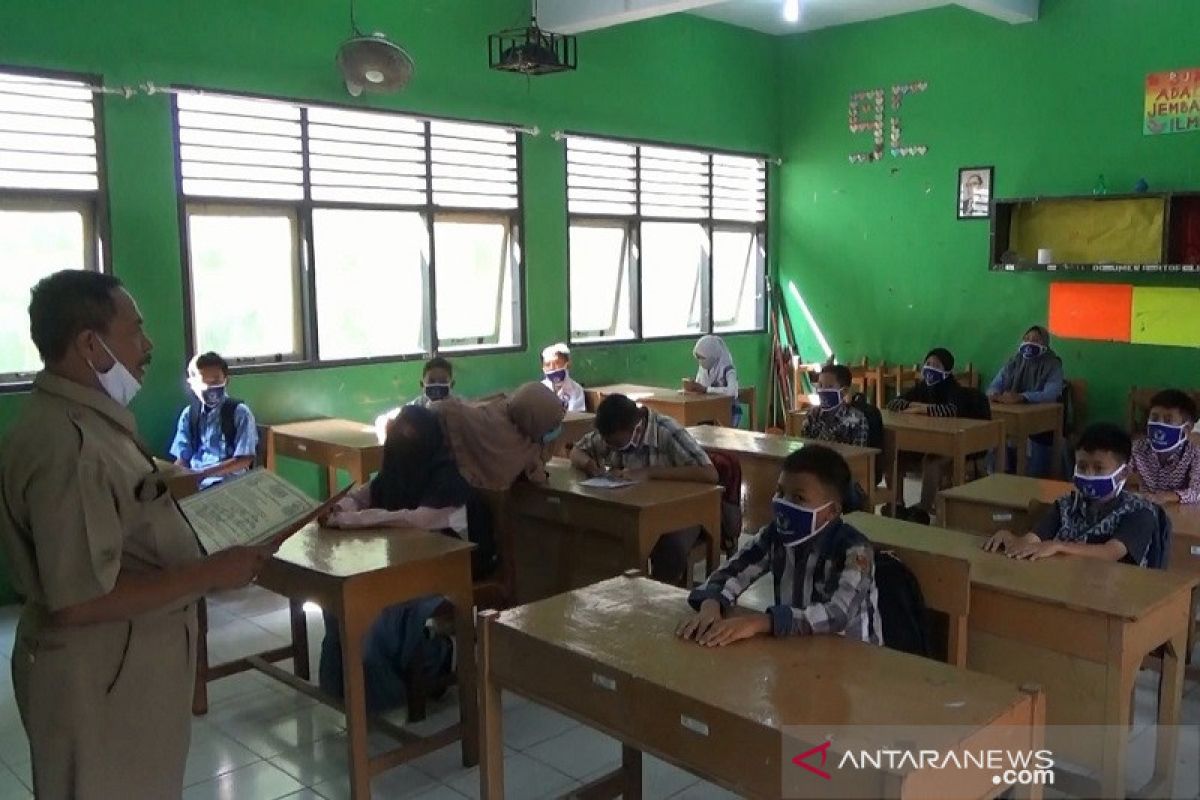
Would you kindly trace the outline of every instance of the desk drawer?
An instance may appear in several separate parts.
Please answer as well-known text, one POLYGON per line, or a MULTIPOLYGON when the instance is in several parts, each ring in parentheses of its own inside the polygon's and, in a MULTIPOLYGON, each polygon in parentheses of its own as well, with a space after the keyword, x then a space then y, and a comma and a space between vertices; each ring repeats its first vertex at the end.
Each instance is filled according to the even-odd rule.
POLYGON ((282 456, 320 464, 328 464, 331 460, 330 446, 324 443, 308 441, 280 435, 275 435, 275 448, 276 456, 282 456))
POLYGON ((588 725, 626 737, 633 736, 636 730, 631 724, 630 708, 631 694, 629 676, 596 664, 592 660, 528 638, 518 633, 497 629, 492 657, 492 673, 504 688, 515 690, 539 703, 559 709, 588 725), (514 636, 513 647, 506 646, 506 638, 514 636))
POLYGON ((1200 577, 1200 537, 1192 536, 1182 536, 1175 532, 1172 537, 1169 565, 1170 570, 1179 572, 1194 576, 1200 577))
POLYGON ((703 776, 737 788, 740 795, 765 798, 780 796, 782 739, 779 732, 725 712, 662 687, 636 680, 628 702, 630 709, 630 726, 636 733, 634 740, 647 749, 668 755, 677 762, 692 765, 703 776))

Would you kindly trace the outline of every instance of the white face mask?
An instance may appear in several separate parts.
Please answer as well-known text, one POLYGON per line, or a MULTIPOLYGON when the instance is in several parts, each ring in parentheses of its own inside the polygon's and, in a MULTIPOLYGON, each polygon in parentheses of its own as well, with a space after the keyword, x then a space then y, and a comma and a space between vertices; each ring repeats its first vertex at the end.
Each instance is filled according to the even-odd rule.
POLYGON ((113 358, 114 364, 107 372, 100 372, 89 360, 88 362, 105 392, 116 402, 126 408, 141 388, 141 384, 115 355, 101 337, 100 342, 107 353, 113 358))

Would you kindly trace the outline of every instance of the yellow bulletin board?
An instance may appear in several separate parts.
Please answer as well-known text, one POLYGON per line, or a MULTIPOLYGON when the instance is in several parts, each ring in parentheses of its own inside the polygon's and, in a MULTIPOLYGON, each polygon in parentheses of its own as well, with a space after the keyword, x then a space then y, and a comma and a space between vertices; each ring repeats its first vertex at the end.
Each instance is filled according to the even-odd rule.
POLYGON ((1141 287, 1134 288, 1132 299, 1131 341, 1135 343, 1173 346, 1200 347, 1200 289, 1141 287))
POLYGON ((1022 203, 1013 211, 1010 242, 1020 256, 1031 261, 1036 260, 1038 249, 1051 249, 1053 263, 1162 264, 1165 202, 1163 198, 1147 198, 1058 200, 1022 203))

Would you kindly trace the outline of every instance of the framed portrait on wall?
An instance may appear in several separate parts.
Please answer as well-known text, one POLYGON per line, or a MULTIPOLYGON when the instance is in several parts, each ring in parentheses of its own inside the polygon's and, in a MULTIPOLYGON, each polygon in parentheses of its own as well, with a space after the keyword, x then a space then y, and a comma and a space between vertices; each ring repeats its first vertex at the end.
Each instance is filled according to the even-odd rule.
POLYGON ((961 220, 968 219, 987 219, 990 214, 994 168, 989 166, 960 168, 958 175, 957 217, 961 220))

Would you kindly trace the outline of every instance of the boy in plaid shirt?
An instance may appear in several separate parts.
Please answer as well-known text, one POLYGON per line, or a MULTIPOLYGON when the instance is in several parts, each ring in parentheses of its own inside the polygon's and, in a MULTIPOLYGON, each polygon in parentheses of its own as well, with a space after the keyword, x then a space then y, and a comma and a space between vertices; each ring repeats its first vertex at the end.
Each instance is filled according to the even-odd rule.
POLYGON ((1174 389, 1160 391, 1151 399, 1147 435, 1133 446, 1132 467, 1140 482, 1142 491, 1148 499, 1161 505, 1200 503, 1200 450, 1189 439, 1197 417, 1196 405, 1187 393, 1174 389))
MULTIPOLYGON (((595 429, 581 438, 571 451, 571 463, 590 477, 608 474, 636 481, 653 480, 671 480, 717 484, 718 473, 707 454, 687 431, 671 418, 639 406, 625 395, 615 394, 605 398, 596 409, 595 429)), ((664 582, 684 586, 688 554, 701 535, 699 526, 663 535, 651 552, 651 576, 664 582)), ((719 536, 719 530, 709 534, 719 536)))
POLYGON ((817 393, 819 397, 819 405, 811 409, 806 416, 801 437, 863 447, 868 445, 869 428, 867 419, 863 412, 852 405, 852 375, 849 368, 844 365, 827 364, 822 369, 818 378, 817 393))
POLYGON ((689 595, 688 602, 697 613, 683 620, 676 634, 705 646, 722 646, 757 635, 792 636, 839 634, 873 644, 884 644, 874 573, 874 550, 866 537, 841 519, 843 498, 851 480, 849 466, 837 452, 815 444, 790 454, 784 461, 774 504, 775 521, 765 527, 726 564, 689 595), (740 595, 768 571, 772 575, 775 603, 764 613, 724 616, 740 595))

